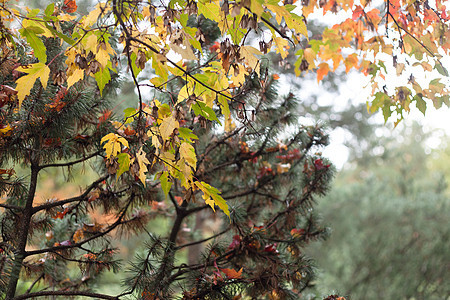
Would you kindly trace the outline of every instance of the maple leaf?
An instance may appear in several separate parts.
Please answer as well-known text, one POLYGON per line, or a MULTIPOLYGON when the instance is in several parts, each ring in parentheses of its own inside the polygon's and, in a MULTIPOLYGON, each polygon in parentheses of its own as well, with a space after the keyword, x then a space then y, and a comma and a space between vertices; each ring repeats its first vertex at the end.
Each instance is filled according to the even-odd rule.
POLYGON ((319 67, 317 71, 317 81, 319 82, 323 79, 325 75, 327 75, 330 69, 328 63, 322 63, 317 67, 319 67))
POLYGON ((29 95, 32 88, 39 77, 42 85, 46 89, 49 76, 51 70, 44 63, 40 62, 26 66, 23 66, 16 68, 16 71, 27 73, 28 75, 23 76, 16 80, 16 85, 17 95, 19 102, 19 108, 22 102, 25 98, 25 97, 29 95))
POLYGON ((139 167, 139 174, 138 176, 144 186, 146 185, 145 181, 146 179, 146 175, 144 174, 148 171, 147 166, 150 163, 146 157, 146 153, 144 152, 142 148, 141 147, 136 155, 136 159, 138 163, 139 167))
POLYGON ((196 168, 197 159, 195 154, 195 150, 193 146, 190 144, 186 142, 183 142, 180 147, 180 157, 185 159, 185 160, 188 164, 190 166, 194 169, 196 168))
POLYGON ((276 52, 280 54, 283 59, 284 59, 287 57, 288 53, 287 49, 289 49, 288 42, 287 40, 281 37, 276 37, 273 39, 275 44, 276 50, 276 52))
POLYGON ((102 147, 105 149, 106 154, 106 158, 110 158, 112 156, 116 156, 120 151, 121 153, 122 146, 127 147, 128 147, 128 141, 122 137, 114 133, 109 133, 109 134, 105 136, 101 139, 101 144, 105 143, 106 144, 102 147))
POLYGON ((214 212, 215 210, 215 205, 219 206, 220 209, 228 216, 230 216, 230 214, 228 206, 226 202, 220 195, 221 192, 217 189, 204 182, 196 181, 195 184, 200 190, 204 193, 202 197, 205 201, 206 204, 211 206, 214 212))
POLYGON ((76 69, 72 69, 70 75, 67 76, 67 88, 69 88, 77 82, 83 79, 84 77, 84 70, 77 67, 74 68, 76 69))
POLYGON ((262 53, 254 47, 250 46, 242 46, 240 49, 240 55, 244 60, 247 66, 248 66, 254 70, 259 74, 259 70, 256 68, 259 62, 259 59, 254 55, 262 55, 262 53))
POLYGON ((72 13, 76 12, 77 8, 77 5, 75 0, 65 0, 64 3, 64 5, 62 7, 63 11, 67 12, 68 13, 72 13))
POLYGON ((31 25, 27 26, 29 27, 25 27, 19 30, 19 31, 23 37, 24 36, 27 40, 27 41, 33 49, 34 51, 34 55, 38 58, 40 62, 45 63, 46 63, 47 59, 46 48, 44 44, 41 39, 36 35, 44 33, 43 29, 39 27, 31 25))
POLYGON ((164 193, 166 198, 168 198, 167 197, 172 185, 172 182, 170 182, 168 176, 168 172, 163 172, 159 179, 160 179, 161 187, 164 193))
POLYGON ((116 176, 116 181, 124 172, 129 171, 130 163, 130 158, 129 154, 125 153, 121 153, 117 155, 119 166, 116 176))
POLYGON ((243 268, 242 268, 238 271, 237 271, 233 269, 225 268, 221 268, 220 271, 224 273, 227 277, 229 279, 238 279, 242 277, 243 268))
POLYGON ((164 141, 170 138, 174 130, 174 129, 179 128, 179 123, 175 118, 173 115, 167 116, 169 117, 164 118, 159 127, 160 133, 164 141))

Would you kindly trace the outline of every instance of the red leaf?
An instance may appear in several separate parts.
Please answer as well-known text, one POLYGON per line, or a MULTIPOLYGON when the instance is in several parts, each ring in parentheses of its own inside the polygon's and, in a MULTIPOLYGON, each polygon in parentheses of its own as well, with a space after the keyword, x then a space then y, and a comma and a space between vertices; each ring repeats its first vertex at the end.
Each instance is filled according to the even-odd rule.
POLYGON ((76 1, 74 0, 65 0, 62 9, 67 13, 74 13, 77 9, 76 1))
POLYGON ((102 117, 101 115, 99 119, 99 123, 97 127, 97 128, 102 124, 106 122, 110 117, 112 113, 110 110, 106 110, 104 111, 102 117))
POLYGON ((237 246, 238 248, 241 242, 241 239, 239 235, 234 235, 233 238, 233 240, 228 247, 228 249, 232 250, 237 248, 237 246))
POLYGON ((216 41, 210 48, 209 46, 209 50, 212 52, 217 52, 217 51, 220 47, 220 46, 219 42, 216 41))
POLYGON ((354 12, 353 10, 352 19, 355 20, 356 20, 362 16, 364 12, 363 8, 361 6, 357 5, 355 8, 354 12))
POLYGON ((322 159, 319 158, 314 161, 314 165, 317 170, 320 170, 327 169, 331 166, 328 164, 329 165, 324 165, 322 159))

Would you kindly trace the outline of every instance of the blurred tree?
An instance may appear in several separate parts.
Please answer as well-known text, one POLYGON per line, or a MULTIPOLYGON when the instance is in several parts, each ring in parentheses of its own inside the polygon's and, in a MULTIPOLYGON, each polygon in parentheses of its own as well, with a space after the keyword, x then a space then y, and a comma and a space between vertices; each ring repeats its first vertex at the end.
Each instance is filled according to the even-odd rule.
MULTIPOLYGON (((450 212, 450 203, 447 194, 447 184, 443 175, 428 167, 431 157, 425 154, 424 145, 427 137, 419 125, 415 124, 389 138, 381 137, 373 143, 378 145, 371 154, 367 154, 349 168, 341 172, 337 178, 335 187, 319 206, 325 220, 333 229, 330 239, 320 245, 315 245, 310 249, 320 266, 326 269, 318 281, 319 290, 325 291, 336 288, 342 293, 351 295, 355 299, 446 299, 450 293, 449 287, 446 281, 449 265, 448 255, 450 230, 448 219, 450 212)), ((439 161, 444 165, 448 163, 443 155, 439 161)))

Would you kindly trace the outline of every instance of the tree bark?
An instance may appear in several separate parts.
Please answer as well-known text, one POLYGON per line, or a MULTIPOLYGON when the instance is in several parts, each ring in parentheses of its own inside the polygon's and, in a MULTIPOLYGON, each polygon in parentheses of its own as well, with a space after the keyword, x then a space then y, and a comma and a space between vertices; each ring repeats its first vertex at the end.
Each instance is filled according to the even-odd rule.
POLYGON ((38 176, 40 169, 37 162, 36 158, 32 158, 31 165, 30 187, 29 188, 23 213, 22 221, 18 231, 19 240, 17 249, 15 251, 15 255, 11 272, 6 292, 5 299, 7 300, 11 299, 15 296, 17 285, 22 267, 22 263, 26 256, 26 247, 28 236, 30 224, 33 213, 33 202, 37 186, 38 176))

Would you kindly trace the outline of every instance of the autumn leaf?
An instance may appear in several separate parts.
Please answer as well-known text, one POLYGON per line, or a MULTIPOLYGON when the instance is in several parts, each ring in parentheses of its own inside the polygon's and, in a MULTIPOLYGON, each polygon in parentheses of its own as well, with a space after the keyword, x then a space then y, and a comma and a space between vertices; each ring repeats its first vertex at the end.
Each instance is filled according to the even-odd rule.
POLYGON ((150 163, 146 157, 146 153, 144 152, 142 148, 141 147, 136 155, 136 159, 138 163, 139 167, 139 174, 138 176, 141 181, 145 187, 146 184, 145 179, 146 181, 146 177, 145 173, 148 171, 147 167, 150 163))
POLYGON ((76 12, 77 8, 76 1, 74 0, 65 0, 64 3, 64 5, 62 7, 63 11, 67 12, 68 13, 72 13, 76 12))
POLYGON ((221 268, 220 271, 224 273, 227 277, 229 279, 240 279, 242 276, 243 269, 242 267, 239 271, 233 270, 235 269, 221 268))
POLYGON ((196 167, 197 160, 194 147, 190 144, 186 142, 182 142, 180 148, 180 157, 185 159, 189 166, 191 166, 194 170, 196 167))
POLYGON ((325 75, 327 75, 330 69, 328 64, 326 63, 322 63, 318 66, 317 75, 317 81, 319 82, 323 79, 325 75))
POLYGON ((122 137, 114 133, 109 133, 109 134, 105 136, 101 139, 101 144, 106 143, 102 146, 105 150, 106 154, 106 158, 110 158, 112 156, 116 156, 122 150, 122 146, 127 147, 128 147, 128 141, 122 137))
POLYGON ((215 212, 215 205, 219 206, 220 209, 228 216, 230 216, 230 214, 228 206, 226 202, 220 195, 221 192, 217 189, 204 182, 196 181, 195 184, 200 190, 204 193, 202 197, 207 205, 211 205, 210 206, 215 212))
POLYGON ((256 68, 259 62, 259 59, 255 56, 258 55, 263 55, 260 51, 255 48, 251 46, 242 46, 240 49, 240 55, 244 60, 247 66, 248 66, 254 70, 259 74, 259 70, 256 68))
POLYGON ((170 116, 163 119, 159 128, 161 136, 162 137, 164 141, 170 138, 170 137, 175 129, 179 127, 179 123, 172 114, 170 116))
POLYGON ((287 57, 288 53, 287 49, 289 49, 288 42, 287 40, 281 37, 275 37, 273 40, 275 44, 276 52, 280 54, 283 59, 284 59, 287 57))
POLYGON ((77 82, 83 79, 84 77, 84 70, 76 67, 77 68, 73 69, 71 74, 67 76, 67 87, 69 88, 77 82))
POLYGON ((29 95, 32 88, 39 77, 42 85, 46 90, 49 75, 51 70, 44 63, 40 62, 26 66, 23 66, 16 68, 16 71, 27 73, 28 75, 20 77, 16 82, 17 86, 16 86, 18 101, 19 99, 19 108, 22 102, 25 98, 25 97, 29 95))

